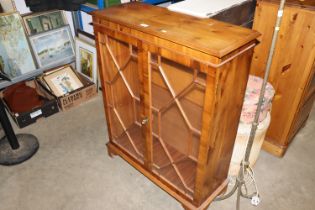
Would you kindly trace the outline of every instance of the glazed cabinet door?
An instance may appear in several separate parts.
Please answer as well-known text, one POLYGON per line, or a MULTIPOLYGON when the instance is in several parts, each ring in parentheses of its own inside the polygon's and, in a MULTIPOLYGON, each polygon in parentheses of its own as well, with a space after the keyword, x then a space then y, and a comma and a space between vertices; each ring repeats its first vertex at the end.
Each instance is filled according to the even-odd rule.
POLYGON ((153 52, 149 53, 149 65, 152 105, 151 103, 152 123, 152 153, 153 157, 152 164, 152 171, 162 179, 184 195, 187 198, 193 200, 195 188, 195 181, 200 142, 202 118, 205 90, 205 86, 206 74, 199 71, 199 63, 175 53, 158 50, 158 54, 153 52))
POLYGON ((142 88, 141 86, 142 72, 138 70, 142 68, 139 63, 138 48, 138 42, 135 40, 123 34, 118 35, 106 30, 105 32, 97 32, 96 37, 98 41, 98 50, 101 82, 103 90, 104 103, 106 114, 106 118, 108 122, 108 127, 110 143, 113 144, 126 154, 132 157, 141 163, 145 164, 145 132, 141 123, 143 123, 142 113, 144 105, 142 94, 142 88))

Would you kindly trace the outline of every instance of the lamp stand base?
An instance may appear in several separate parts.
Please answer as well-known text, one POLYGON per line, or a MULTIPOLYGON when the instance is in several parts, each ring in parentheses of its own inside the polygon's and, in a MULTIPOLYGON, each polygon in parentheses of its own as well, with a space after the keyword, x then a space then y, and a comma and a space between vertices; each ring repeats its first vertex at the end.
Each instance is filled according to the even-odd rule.
POLYGON ((10 145, 6 136, 1 139, 0 142, 0 165, 6 165, 6 166, 19 164, 27 160, 33 156, 37 151, 39 147, 39 145, 38 141, 36 137, 30 134, 17 134, 16 136, 18 140, 20 146, 16 149, 12 149, 10 145))

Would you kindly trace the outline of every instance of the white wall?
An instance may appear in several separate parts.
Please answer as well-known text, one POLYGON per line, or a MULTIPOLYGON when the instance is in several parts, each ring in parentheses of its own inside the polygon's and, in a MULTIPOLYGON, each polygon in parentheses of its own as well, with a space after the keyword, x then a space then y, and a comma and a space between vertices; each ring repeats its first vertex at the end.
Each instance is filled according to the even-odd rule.
POLYGON ((94 32, 93 25, 92 27, 89 23, 93 22, 92 21, 92 16, 84 12, 81 12, 82 20, 83 30, 91 34, 94 34, 94 32))

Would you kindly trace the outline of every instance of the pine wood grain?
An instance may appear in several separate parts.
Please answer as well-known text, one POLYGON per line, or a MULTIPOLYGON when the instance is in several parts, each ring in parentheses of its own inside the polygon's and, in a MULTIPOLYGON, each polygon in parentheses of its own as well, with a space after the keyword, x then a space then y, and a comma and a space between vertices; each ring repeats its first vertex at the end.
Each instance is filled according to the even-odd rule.
POLYGON ((235 49, 240 47, 259 36, 259 34, 248 29, 217 21, 210 19, 200 19, 195 17, 169 11, 165 8, 153 6, 148 4, 134 3, 130 3, 128 4, 123 4, 117 7, 112 7, 106 10, 106 12, 98 11, 93 12, 93 15, 100 17, 104 20, 116 23, 122 23, 124 25, 142 32, 174 42, 218 57, 222 57, 231 52, 235 49), (139 24, 145 24, 149 27, 143 27, 139 24), (141 9, 141 13, 137 12, 141 9), (126 18, 126 14, 128 14, 128 18, 126 18))
MULTIPOLYGON (((269 81, 274 87, 276 91, 271 114, 271 123, 267 133, 266 140, 269 144, 265 148, 270 152, 278 156, 284 154, 286 149, 294 136, 308 116, 310 108, 307 113, 304 109, 302 116, 300 109, 312 94, 311 82, 314 74, 315 44, 315 11, 290 5, 285 7, 283 18, 279 33, 279 38, 276 47, 270 74, 269 81), (279 147, 279 149, 273 148, 274 147, 279 147)), ((271 31, 275 24, 278 5, 271 1, 258 1, 253 28, 263 34, 260 38, 261 44, 255 49, 254 56, 251 67, 251 74, 263 76, 269 48, 271 43, 272 35, 271 31)))
MULTIPOLYGON (((314 9, 315 7, 315 0, 286 0, 286 6, 291 6, 303 8, 310 9, 314 9)), ((280 0, 265 0, 266 2, 270 2, 274 3, 278 5, 280 4, 280 0)))

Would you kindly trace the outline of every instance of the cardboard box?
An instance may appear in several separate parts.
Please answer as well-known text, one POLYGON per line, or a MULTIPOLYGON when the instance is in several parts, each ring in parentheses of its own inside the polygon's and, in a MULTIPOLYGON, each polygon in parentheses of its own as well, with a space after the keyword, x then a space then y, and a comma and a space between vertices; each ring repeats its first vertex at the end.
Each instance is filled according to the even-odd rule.
MULTIPOLYGON (((34 109, 28 112, 20 113, 16 113, 12 112, 4 100, 3 101, 6 108, 18 126, 18 127, 23 128, 29 125, 34 123, 39 119, 48 117, 58 112, 59 112, 59 110, 56 98, 49 92, 42 87, 36 80, 32 80, 30 81, 26 81, 27 85, 36 89, 37 93, 43 96, 48 99, 41 107, 34 108, 34 109)), ((1 91, 0 96, 2 99, 3 97, 3 91, 1 91)))
MULTIPOLYGON (((95 84, 87 78, 82 75, 78 72, 74 71, 76 73, 83 85, 84 86, 67 94, 59 97, 56 96, 52 93, 57 99, 59 106, 62 111, 65 111, 70 109, 81 104, 82 103, 89 100, 97 95, 97 88, 95 84)), ((44 87, 49 91, 46 86, 45 82, 39 77, 38 79, 39 81, 42 85, 44 87)), ((56 69, 52 70, 50 71, 56 71, 56 69)))
POLYGON ((64 96, 59 97, 58 100, 60 108, 64 111, 76 106, 84 102, 89 100, 97 95, 97 89, 96 85, 85 77, 81 75, 78 73, 79 78, 84 85, 85 86, 68 94, 64 96))

